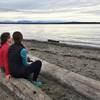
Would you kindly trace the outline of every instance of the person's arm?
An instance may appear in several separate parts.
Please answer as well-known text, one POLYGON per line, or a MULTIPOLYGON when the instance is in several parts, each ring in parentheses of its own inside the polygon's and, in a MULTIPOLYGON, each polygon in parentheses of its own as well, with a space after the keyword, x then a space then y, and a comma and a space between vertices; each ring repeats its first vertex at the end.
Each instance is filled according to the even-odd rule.
POLYGON ((28 65, 27 56, 27 50, 24 48, 23 48, 20 53, 20 56, 21 54, 23 64, 26 66, 28 65))

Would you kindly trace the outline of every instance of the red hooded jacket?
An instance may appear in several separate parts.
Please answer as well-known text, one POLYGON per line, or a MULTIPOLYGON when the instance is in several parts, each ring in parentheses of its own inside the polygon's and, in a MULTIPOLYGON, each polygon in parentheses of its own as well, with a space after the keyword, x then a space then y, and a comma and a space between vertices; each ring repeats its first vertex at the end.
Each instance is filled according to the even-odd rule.
POLYGON ((4 43, 0 49, 0 67, 4 67, 5 71, 5 73, 6 75, 11 74, 9 72, 8 59, 8 53, 9 45, 10 44, 6 43, 5 44, 4 43))
POLYGON ((2 51, 0 46, 0 69, 3 65, 2 64, 2 51))

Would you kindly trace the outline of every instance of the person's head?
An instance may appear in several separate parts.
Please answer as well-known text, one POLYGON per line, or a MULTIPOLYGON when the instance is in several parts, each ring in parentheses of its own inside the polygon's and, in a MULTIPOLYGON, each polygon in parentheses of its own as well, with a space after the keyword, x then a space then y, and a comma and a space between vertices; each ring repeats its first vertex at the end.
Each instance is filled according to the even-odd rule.
POLYGON ((21 32, 17 31, 13 33, 13 37, 14 43, 21 43, 23 39, 23 36, 21 32))
POLYGON ((9 32, 5 32, 1 34, 1 45, 2 45, 7 42, 10 43, 11 43, 11 39, 10 34, 9 32))

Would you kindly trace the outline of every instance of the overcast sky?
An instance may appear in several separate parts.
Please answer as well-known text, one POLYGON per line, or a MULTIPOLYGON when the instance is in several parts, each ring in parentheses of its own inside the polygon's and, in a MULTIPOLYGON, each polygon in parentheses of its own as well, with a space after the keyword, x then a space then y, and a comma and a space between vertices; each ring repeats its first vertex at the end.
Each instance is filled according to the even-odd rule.
POLYGON ((76 21, 100 21, 100 0, 0 0, 0 20, 17 20, 21 19, 36 20, 59 20, 76 21))

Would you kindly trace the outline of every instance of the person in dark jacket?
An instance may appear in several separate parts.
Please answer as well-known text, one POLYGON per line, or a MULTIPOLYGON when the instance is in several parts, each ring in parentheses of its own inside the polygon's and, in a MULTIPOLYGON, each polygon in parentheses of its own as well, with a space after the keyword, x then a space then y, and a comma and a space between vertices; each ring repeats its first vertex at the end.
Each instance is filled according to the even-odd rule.
POLYGON ((27 51, 23 44, 21 43, 23 39, 23 35, 21 34, 22 33, 17 31, 13 33, 13 36, 14 44, 11 45, 8 52, 8 57, 10 72, 11 76, 15 77, 16 78, 23 78, 27 79, 29 75, 33 73, 33 78, 32 76, 33 83, 37 85, 41 84, 41 82, 39 81, 37 81, 38 76, 40 72, 42 64, 40 60, 38 60, 34 62, 33 62, 30 64, 28 64, 27 53, 27 51))

